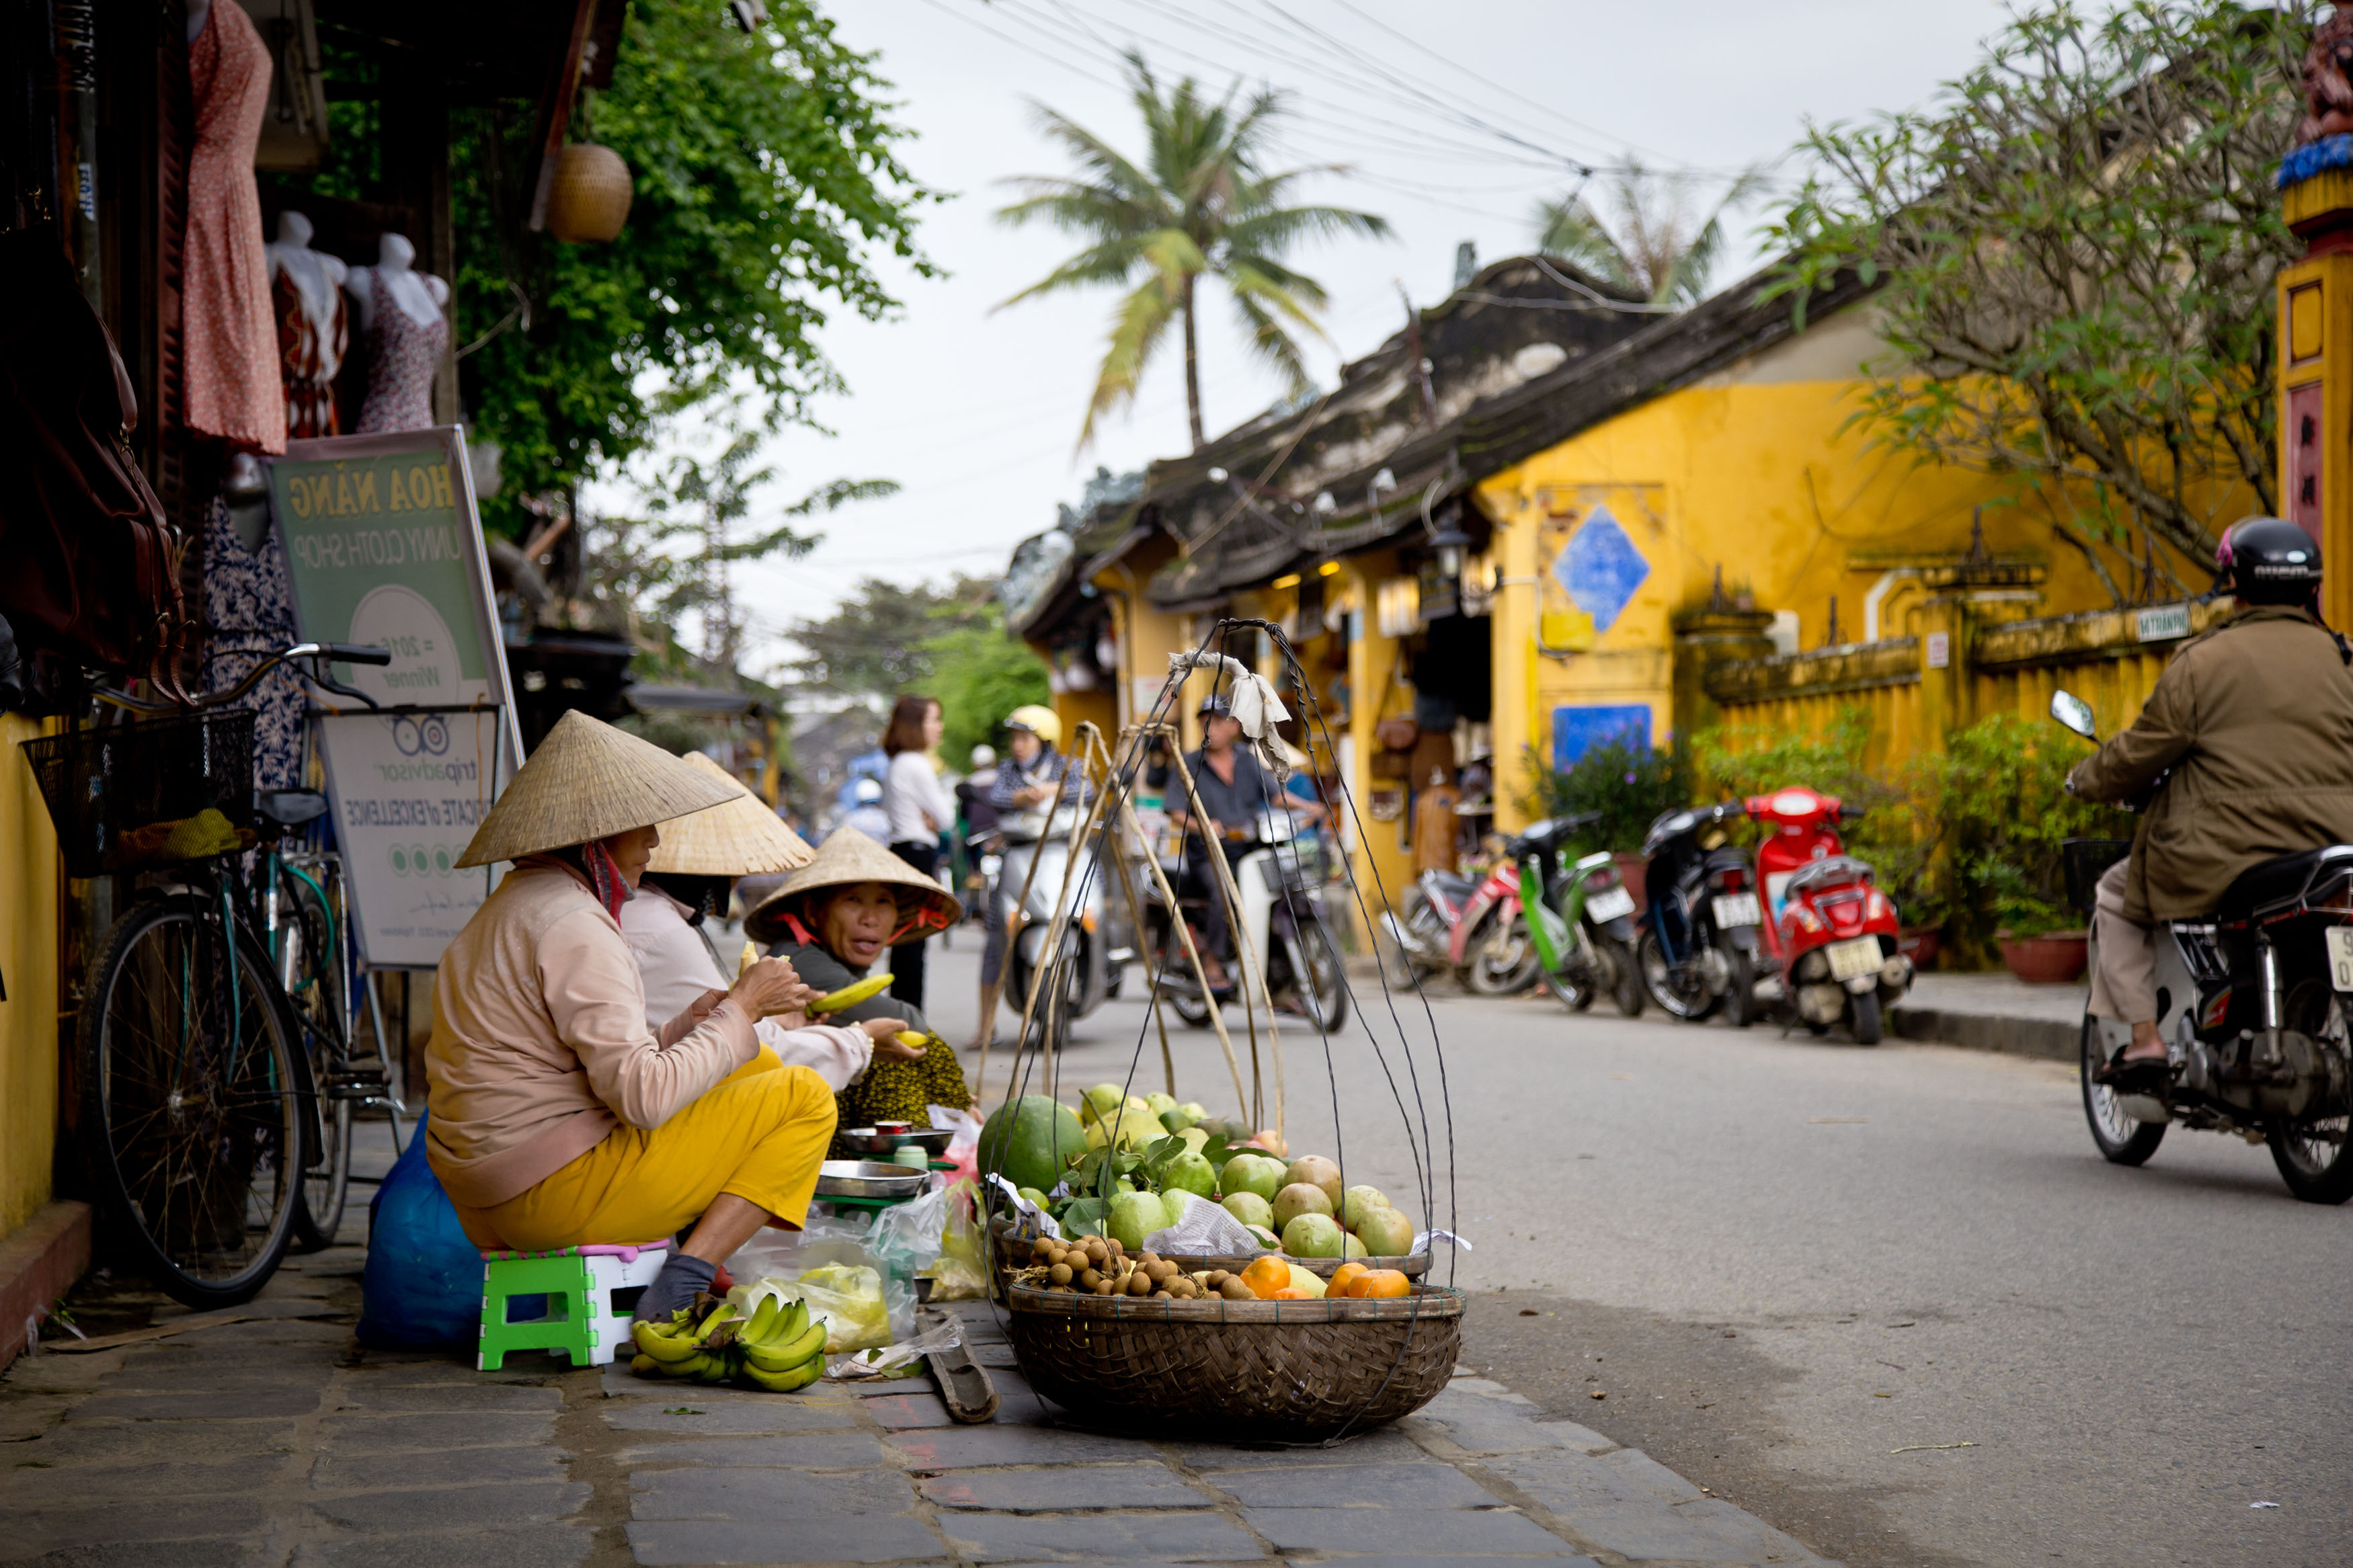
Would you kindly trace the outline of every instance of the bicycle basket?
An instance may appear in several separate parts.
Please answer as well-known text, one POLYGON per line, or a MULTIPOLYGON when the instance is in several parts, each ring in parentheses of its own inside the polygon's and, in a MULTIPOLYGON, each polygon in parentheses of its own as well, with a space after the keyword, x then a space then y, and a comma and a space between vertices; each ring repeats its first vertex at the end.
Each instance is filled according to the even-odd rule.
POLYGON ((68 872, 75 878, 89 878, 168 861, 174 858, 166 842, 171 826, 209 808, 218 811, 235 829, 250 826, 253 794, 255 712, 250 708, 228 708, 165 721, 89 728, 21 743, 51 816, 68 872))
POLYGON ((2070 907, 2087 912, 2094 907, 2097 881, 2109 868, 2130 854, 2131 841, 2127 839, 2091 838, 2071 838, 2063 841, 2062 850, 2066 897, 2070 907))

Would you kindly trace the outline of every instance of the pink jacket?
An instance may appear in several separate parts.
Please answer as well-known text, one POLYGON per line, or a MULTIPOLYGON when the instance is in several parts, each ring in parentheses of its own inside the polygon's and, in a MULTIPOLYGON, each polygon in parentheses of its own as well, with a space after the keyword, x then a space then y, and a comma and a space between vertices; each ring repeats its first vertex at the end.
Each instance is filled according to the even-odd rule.
POLYGON ((757 1047, 751 1019, 733 1002, 723 1002, 698 1026, 682 1015, 656 1033, 649 1029, 638 964, 617 924, 579 879, 560 868, 529 865, 512 870, 444 952, 434 989, 435 1026, 426 1059, 428 1086, 428 1162, 455 1204, 487 1208, 513 1198, 592 1148, 622 1124, 651 1131, 754 1058, 757 1047))

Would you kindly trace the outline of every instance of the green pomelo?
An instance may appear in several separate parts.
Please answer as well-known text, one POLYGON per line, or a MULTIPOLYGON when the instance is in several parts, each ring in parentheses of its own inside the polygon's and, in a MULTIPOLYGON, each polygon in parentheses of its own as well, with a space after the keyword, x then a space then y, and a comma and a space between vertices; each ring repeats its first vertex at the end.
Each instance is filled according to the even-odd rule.
POLYGON ((1144 1097, 1147 1108, 1156 1119, 1177 1108, 1177 1103, 1173 1097, 1162 1092, 1154 1092, 1144 1097))
POLYGON ((1271 1204, 1282 1184, 1283 1168, 1280 1163, 1261 1154, 1240 1153, 1228 1162, 1221 1172, 1220 1190, 1228 1195, 1242 1193, 1253 1194, 1271 1204))
POLYGON ((1103 1083, 1094 1086, 1084 1091, 1079 1113, 1082 1121, 1088 1124, 1119 1108, 1124 1102, 1124 1093, 1117 1084, 1103 1083))
POLYGON ((1355 1232, 1373 1257, 1403 1257, 1410 1254, 1414 1238, 1414 1226, 1409 1217, 1393 1209, 1380 1209, 1368 1214, 1355 1232))
POLYGON ((1336 1212, 1345 1227, 1354 1230, 1369 1211, 1392 1207, 1389 1202, 1377 1189, 1366 1185, 1347 1187, 1336 1207, 1336 1212))
POLYGON ((1271 1206, 1267 1199, 1253 1193, 1230 1194, 1222 1200, 1222 1205, 1233 1217, 1246 1226, 1260 1228, 1271 1227, 1273 1215, 1271 1206))
POLYGON ((1345 1257, 1352 1258, 1366 1257, 1370 1255, 1365 1244, 1354 1234, 1346 1234, 1345 1239, 1344 1251, 1345 1257))
POLYGON ((1161 1184, 1164 1190, 1177 1189, 1208 1196, 1215 1190, 1218 1173, 1207 1160, 1198 1154, 1188 1151, 1170 1161, 1163 1170, 1161 1184))
POLYGON ((1338 1258, 1344 1250, 1344 1233, 1333 1216, 1310 1212, 1298 1215, 1282 1227, 1282 1236, 1284 1251, 1291 1255, 1310 1258, 1338 1258))
POLYGON ((1132 1253, 1142 1249, 1144 1236, 1165 1227, 1166 1211, 1158 1194, 1146 1193, 1119 1193, 1113 1197, 1108 1216, 1108 1233, 1132 1253))
POLYGON ((986 1122, 976 1143, 976 1163, 982 1173, 1000 1175, 1016 1186, 1050 1191, 1061 1181, 1068 1167, 1085 1153, 1088 1141, 1077 1117, 1051 1098, 1028 1095, 999 1108, 986 1122))
POLYGON ((1337 1165, 1328 1159, 1309 1154, 1292 1162, 1285 1173, 1285 1184, 1301 1184, 1314 1185, 1323 1190, 1330 1205, 1329 1212, 1338 1207, 1342 1196, 1341 1173, 1337 1165))
POLYGON ((1166 1225, 1172 1227, 1181 1223, 1190 1204, 1198 1194, 1187 1189, 1169 1188, 1161 1194, 1166 1225))
POLYGON ((1282 1187, 1273 1197, 1272 1209, 1277 1227, 1286 1231, 1293 1219, 1303 1215, 1317 1215, 1329 1217, 1333 1212, 1330 1199, 1320 1187, 1304 1183, 1293 1183, 1282 1187))
POLYGON ((1197 1127, 1187 1127, 1177 1131, 1176 1135, 1183 1139, 1187 1146, 1187 1152, 1198 1155, 1201 1153, 1208 1140, 1209 1134, 1197 1127))

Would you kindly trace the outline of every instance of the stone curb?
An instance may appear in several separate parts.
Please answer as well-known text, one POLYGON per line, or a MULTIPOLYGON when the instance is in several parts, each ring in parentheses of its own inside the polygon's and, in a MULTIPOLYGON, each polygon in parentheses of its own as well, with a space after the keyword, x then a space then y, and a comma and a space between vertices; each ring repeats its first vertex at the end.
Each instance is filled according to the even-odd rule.
POLYGON ((1893 1010, 1892 1033, 1906 1040, 1938 1043, 1964 1048, 2073 1063, 2080 1049, 2080 1023, 2033 1017, 1967 1012, 1923 1006, 1899 1005, 1893 1010))

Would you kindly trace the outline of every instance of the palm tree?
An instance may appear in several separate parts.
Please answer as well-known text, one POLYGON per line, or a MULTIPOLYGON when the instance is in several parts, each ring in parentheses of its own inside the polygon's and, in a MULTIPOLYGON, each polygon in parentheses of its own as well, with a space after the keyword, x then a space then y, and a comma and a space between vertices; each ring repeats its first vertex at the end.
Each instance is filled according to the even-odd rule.
POLYGON ((1283 110, 1283 94, 1263 89, 1236 108, 1237 87, 1213 104, 1188 76, 1164 91, 1138 53, 1127 55, 1133 97, 1146 132, 1146 154, 1141 166, 1069 118, 1041 104, 1033 105, 1040 130, 1068 151, 1079 167, 1069 177, 1027 176, 1010 182, 1028 194, 997 216, 1013 226, 1041 220, 1087 238, 1086 247, 997 308, 1059 289, 1104 284, 1125 287, 1078 443, 1082 449, 1092 440, 1099 416, 1133 398, 1146 365, 1172 321, 1182 321, 1188 425, 1195 450, 1205 444, 1198 377, 1198 279, 1207 273, 1224 282, 1255 354, 1283 374, 1294 396, 1310 385, 1294 328, 1324 336, 1313 316, 1328 303, 1323 286, 1282 264, 1281 255, 1306 237, 1387 236, 1390 226, 1378 216, 1333 206, 1284 205, 1295 186, 1313 174, 1345 172, 1335 164, 1266 173, 1271 133, 1283 110))
POLYGON ((1629 156, 1609 176, 1604 199, 1612 215, 1608 221, 1577 194, 1539 204, 1533 219, 1540 249, 1577 264, 1620 288, 1643 295, 1654 305, 1686 307, 1706 297, 1709 277, 1724 250, 1724 215, 1753 195, 1764 180, 1764 171, 1754 167, 1738 174, 1703 221, 1691 211, 1693 176, 1679 173, 1660 175, 1629 156))

